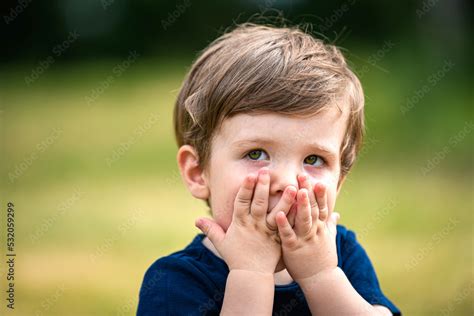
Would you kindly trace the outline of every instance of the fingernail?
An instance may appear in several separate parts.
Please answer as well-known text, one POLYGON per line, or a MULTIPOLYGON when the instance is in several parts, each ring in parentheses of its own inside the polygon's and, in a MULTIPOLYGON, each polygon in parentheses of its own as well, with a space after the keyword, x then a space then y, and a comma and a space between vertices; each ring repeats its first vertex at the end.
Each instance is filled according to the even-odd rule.
POLYGON ((264 170, 260 170, 259 173, 259 181, 260 183, 265 185, 269 183, 269 176, 268 169, 264 170))

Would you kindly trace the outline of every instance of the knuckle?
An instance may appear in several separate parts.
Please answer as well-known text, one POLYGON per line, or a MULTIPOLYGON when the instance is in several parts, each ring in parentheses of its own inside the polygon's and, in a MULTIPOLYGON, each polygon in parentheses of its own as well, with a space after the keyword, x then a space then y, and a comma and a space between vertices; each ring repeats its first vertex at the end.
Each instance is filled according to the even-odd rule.
POLYGON ((253 202, 253 206, 258 207, 256 208, 261 208, 265 206, 266 200, 266 199, 261 197, 257 197, 253 202))
POLYGON ((303 218, 301 223, 305 226, 311 226, 312 222, 312 219, 310 217, 307 217, 303 218))
POLYGON ((205 225, 204 230, 205 234, 207 235, 211 235, 213 231, 212 226, 210 225, 205 225))
POLYGON ((237 217, 233 219, 233 222, 235 222, 235 224, 240 226, 242 227, 246 227, 248 223, 248 218, 245 216, 240 216, 242 217, 237 216, 237 217))
POLYGON ((285 243, 288 248, 295 248, 297 245, 297 239, 295 238, 291 235, 286 237, 288 237, 288 238, 285 243))
POLYGON ((318 232, 320 232, 324 229, 325 225, 325 223, 321 221, 318 221, 317 226, 318 232))
POLYGON ((253 225, 253 229, 256 231, 260 231, 261 229, 261 228, 258 222, 254 222, 253 225))
POLYGON ((250 200, 245 197, 241 196, 237 196, 236 199, 236 203, 237 205, 241 205, 245 206, 249 205, 250 201, 250 200))
POLYGON ((288 230, 286 229, 282 231, 281 234, 284 238, 288 240, 292 237, 292 233, 288 230))
POLYGON ((316 235, 312 230, 308 230, 303 238, 304 242, 307 243, 315 243, 315 239, 316 235))
POLYGON ((272 229, 270 230, 275 230, 277 227, 275 223, 275 219, 274 218, 269 216, 269 217, 266 218, 266 224, 267 228, 272 229))
POLYGON ((291 237, 292 235, 293 237, 293 229, 289 225, 288 223, 286 224, 285 225, 282 230, 282 235, 286 237, 287 238, 291 237))
POLYGON ((275 235, 275 231, 269 230, 265 228, 264 230, 265 236, 269 239, 274 239, 276 234, 275 235))

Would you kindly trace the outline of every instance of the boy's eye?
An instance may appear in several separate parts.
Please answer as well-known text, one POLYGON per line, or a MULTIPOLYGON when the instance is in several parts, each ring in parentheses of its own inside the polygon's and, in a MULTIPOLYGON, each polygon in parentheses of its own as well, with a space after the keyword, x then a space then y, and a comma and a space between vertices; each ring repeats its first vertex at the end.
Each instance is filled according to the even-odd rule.
MULTIPOLYGON (((314 166, 314 167, 318 167, 324 164, 325 160, 320 156, 316 155, 311 155, 307 157, 306 157, 304 162, 314 166)), ((264 150, 257 149, 251 151, 247 153, 246 157, 247 157, 252 160, 256 160, 256 161, 265 159, 265 157, 262 158, 262 154, 263 154, 267 155, 264 150)))
POLYGON ((324 164, 324 159, 321 157, 317 155, 311 155, 305 158, 305 163, 307 163, 312 165, 316 167, 318 167, 324 164))
POLYGON ((264 151, 259 149, 255 150, 253 150, 248 153, 247 156, 248 157, 252 160, 259 160, 258 158, 260 157, 263 152, 264 154, 264 151))

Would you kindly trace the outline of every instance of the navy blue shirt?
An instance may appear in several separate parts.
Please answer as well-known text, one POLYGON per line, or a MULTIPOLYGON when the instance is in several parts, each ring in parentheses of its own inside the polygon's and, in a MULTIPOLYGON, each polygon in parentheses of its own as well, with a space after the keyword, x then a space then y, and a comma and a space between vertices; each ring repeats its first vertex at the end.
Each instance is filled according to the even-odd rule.
MULTIPOLYGON (((198 234, 186 248, 156 260, 146 271, 140 291, 137 315, 141 316, 162 315, 219 315, 222 306, 227 276, 229 272, 228 267, 224 261, 213 253, 202 244, 205 234, 198 234)), ((365 251, 356 239, 355 233, 341 225, 337 225, 337 233, 336 240, 338 260, 338 265, 345 273, 350 282, 357 292, 368 302, 373 305, 377 304, 385 306, 395 315, 401 315, 400 311, 382 292, 373 266, 365 251)), ((286 285, 275 285, 273 315, 311 315, 310 311, 302 291, 295 281, 286 285)))

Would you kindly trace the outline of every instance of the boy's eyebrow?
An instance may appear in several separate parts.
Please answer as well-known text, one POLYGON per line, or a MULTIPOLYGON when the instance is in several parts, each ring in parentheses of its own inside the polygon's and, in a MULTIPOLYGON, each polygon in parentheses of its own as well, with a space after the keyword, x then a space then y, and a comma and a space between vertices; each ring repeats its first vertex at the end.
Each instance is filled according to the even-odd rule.
MULTIPOLYGON (((272 145, 276 143, 273 139, 257 138, 253 138, 251 139, 247 139, 234 141, 231 145, 233 146, 240 147, 245 147, 249 145, 255 145, 259 144, 268 145, 272 145)), ((320 152, 322 152, 327 156, 331 158, 336 158, 337 156, 336 151, 335 151, 329 147, 323 145, 315 142, 311 143, 307 143, 307 146, 315 149, 320 152)))

